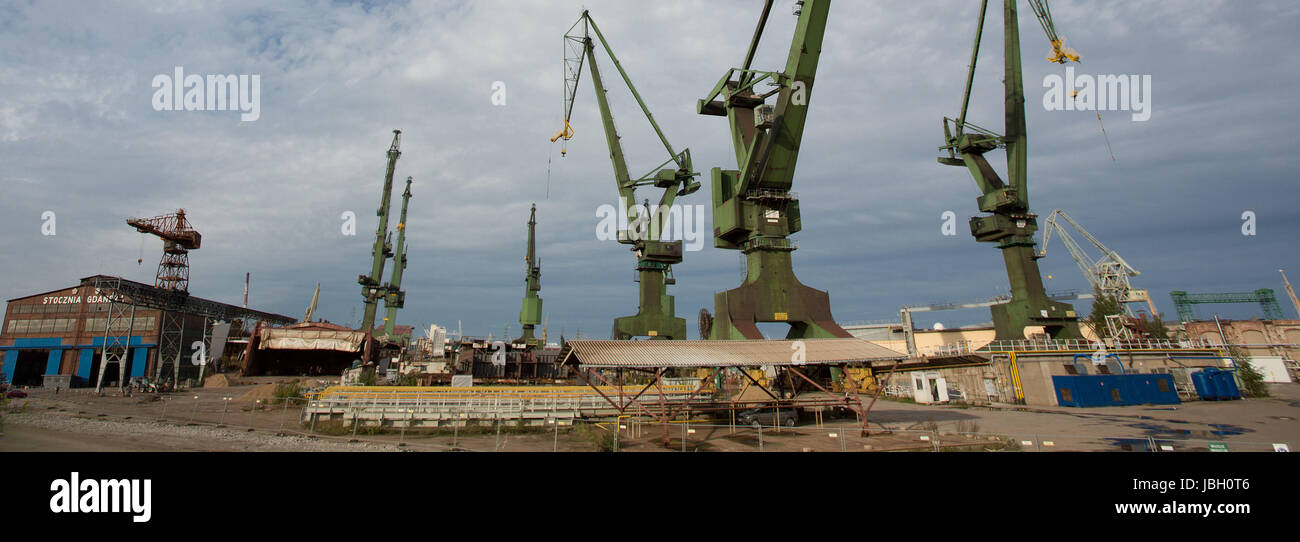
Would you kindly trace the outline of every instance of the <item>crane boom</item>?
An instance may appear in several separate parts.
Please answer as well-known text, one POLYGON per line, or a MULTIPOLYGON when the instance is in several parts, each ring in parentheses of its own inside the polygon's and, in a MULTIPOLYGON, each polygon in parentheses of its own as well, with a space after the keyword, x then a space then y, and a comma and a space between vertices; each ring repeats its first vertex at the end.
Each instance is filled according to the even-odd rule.
POLYGON ((393 177, 397 160, 400 158, 400 130, 393 130, 394 137, 390 148, 387 152, 387 161, 380 206, 376 213, 379 219, 372 250, 372 268, 369 275, 361 275, 358 279, 363 294, 364 308, 361 330, 369 334, 373 329, 379 300, 385 297, 387 292, 381 281, 386 260, 393 255, 391 243, 388 239, 388 224, 393 177))
POLYGON ((1062 210, 1056 209, 1049 215, 1045 226, 1042 246, 1037 258, 1042 258, 1046 256, 1048 245, 1054 232, 1066 246, 1072 257, 1094 290, 1113 297, 1121 303, 1126 314, 1133 315, 1132 311, 1127 304, 1133 302, 1146 302, 1153 317, 1159 318, 1159 313, 1146 290, 1132 287, 1129 278, 1140 275, 1139 271, 1134 268, 1115 251, 1107 247, 1080 224, 1062 210), (1094 259, 1084 251, 1060 222, 1062 221, 1069 225, 1092 244, 1101 255, 1098 259, 1094 259))
POLYGON ((185 209, 178 209, 175 213, 148 218, 128 218, 125 222, 139 232, 157 236, 163 240, 163 255, 157 269, 155 287, 173 291, 188 292, 189 271, 188 252, 201 248, 201 235, 195 230, 186 217, 185 209))
MULTIPOLYGON (((1077 316, 1072 306, 1052 300, 1046 295, 1034 250, 1034 233, 1038 230, 1037 217, 1030 209, 1027 187, 1027 128, 1017 0, 1003 0, 1004 30, 1004 129, 1001 135, 967 121, 973 80, 977 64, 988 0, 982 0, 959 118, 943 118, 944 144, 940 149, 949 155, 938 159, 940 164, 966 167, 982 194, 977 199, 978 210, 989 215, 973 217, 970 222, 971 232, 978 242, 996 243, 1002 253, 1012 293, 1012 299, 1009 303, 992 307, 992 313, 998 339, 1021 339, 1029 326, 1041 326, 1050 337, 1062 339, 1082 338, 1077 316), (1007 168, 1005 181, 983 155, 998 148, 1005 148, 1007 168)), ((1029 0, 1030 5, 1056 49, 1062 41, 1056 34, 1046 0, 1029 0)), ((1077 61, 1077 55, 1065 55, 1053 61, 1077 61)))
POLYGON ((535 336, 535 326, 542 323, 543 300, 537 295, 541 288, 540 283, 541 267, 536 252, 536 203, 531 207, 528 225, 528 240, 525 257, 526 267, 524 298, 522 298, 519 319, 522 329, 522 335, 510 343, 520 345, 529 350, 536 348, 541 344, 535 336))
MULTIPOLYGON (((736 288, 715 294, 710 338, 717 340, 764 339, 757 323, 780 322, 790 325, 786 338, 823 338, 852 336, 833 320, 828 293, 802 284, 794 274, 792 254, 797 247, 789 237, 802 229, 798 197, 791 191, 829 16, 830 0, 798 0, 793 14, 798 17, 783 71, 758 70, 750 68, 774 2, 765 1, 741 68, 730 68, 697 104, 698 114, 727 117, 737 169, 711 168, 714 246, 743 252, 747 269, 744 282, 736 288), (761 83, 774 87, 769 90, 756 90, 761 83)), ((838 368, 832 368, 832 377, 839 380, 838 368)))
POLYGON ((385 293, 384 300, 386 315, 384 319, 385 336, 391 341, 397 339, 394 335, 397 310, 404 307, 405 292, 401 288, 404 271, 407 266, 407 254, 409 250, 405 243, 406 222, 408 202, 412 195, 410 190, 413 179, 408 176, 404 192, 402 196, 402 202, 397 229, 397 241, 395 247, 393 268, 390 281, 384 288, 385 293))
POLYGON ((583 64, 588 67, 608 146, 621 207, 628 210, 628 222, 619 226, 618 242, 631 245, 636 256, 639 287, 639 310, 636 316, 616 318, 612 335, 614 339, 627 339, 639 336, 668 339, 686 339, 685 320, 674 316, 674 298, 666 293, 666 286, 675 283, 670 266, 682 262, 682 241, 661 241, 668 214, 676 198, 694 193, 702 186, 693 178, 699 174, 693 170, 689 148, 678 152, 672 146, 588 11, 584 10, 579 19, 566 32, 564 127, 552 137, 552 141, 569 140, 574 133, 570 122, 583 64), (599 40, 602 48, 618 72, 670 157, 642 177, 633 178, 629 171, 625 155, 608 100, 606 87, 596 60, 595 40, 599 40), (650 185, 663 189, 656 211, 652 211, 647 200, 643 203, 636 201, 636 188, 650 185))
POLYGON ((1293 305, 1293 307, 1297 312, 1300 316, 1300 299, 1298 299, 1296 294, 1292 287, 1291 283, 1287 279, 1284 270, 1279 269, 1279 271, 1282 275, 1284 282, 1285 288, 1293 305))

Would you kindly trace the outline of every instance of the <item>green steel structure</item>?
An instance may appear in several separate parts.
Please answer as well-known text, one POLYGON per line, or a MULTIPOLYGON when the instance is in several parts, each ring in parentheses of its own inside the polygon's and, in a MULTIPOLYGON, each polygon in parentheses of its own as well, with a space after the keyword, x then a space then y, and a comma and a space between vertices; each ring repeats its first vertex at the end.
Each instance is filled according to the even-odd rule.
POLYGON ((543 311, 543 300, 537 295, 541 288, 540 283, 540 262, 536 254, 535 236, 536 218, 536 205, 533 203, 528 224, 528 240, 525 261, 526 259, 525 293, 522 300, 519 318, 523 331, 520 337, 511 342, 516 345, 523 345, 524 349, 531 350, 539 347, 540 341, 534 335, 535 326, 541 323, 543 311))
POLYGON ((412 178, 408 177, 403 195, 399 221, 397 227, 397 241, 395 247, 393 268, 390 281, 384 288, 384 301, 387 315, 384 319, 385 337, 391 342, 409 342, 409 335, 402 338, 395 337, 394 333, 397 311, 404 306, 405 293, 401 288, 402 279, 404 271, 407 266, 407 255, 408 249, 404 242, 408 202, 412 195, 410 189, 412 182, 412 178))
POLYGON ((1274 291, 1270 289, 1258 289, 1253 292, 1237 293, 1220 293, 1190 294, 1184 291, 1172 291, 1170 294, 1182 322, 1190 322, 1196 319, 1193 305, 1200 304, 1249 303, 1259 303, 1262 309, 1266 320, 1281 320, 1285 318, 1274 291))
POLYGON ((749 69, 773 4, 770 0, 765 3, 742 67, 729 69, 709 94, 697 103, 698 114, 728 117, 738 170, 711 169, 711 180, 715 247, 741 251, 746 256, 747 274, 741 286, 714 295, 715 313, 709 339, 764 339, 757 322, 783 322, 791 326, 785 338, 824 338, 852 336, 833 321, 827 292, 802 285, 793 272, 792 253, 796 247, 788 237, 801 229, 799 203, 791 188, 828 16, 830 0, 807 0, 796 2, 795 13, 798 17, 784 72, 759 71, 749 69), (760 91, 758 85, 765 82, 773 89, 760 91), (777 96, 774 106, 764 103, 771 96, 777 96))
MULTIPOLYGON (((1036 260, 1034 234, 1037 229, 1036 215, 1030 211, 1027 187, 1027 138, 1018 18, 1017 0, 1003 0, 1005 69, 1004 82, 1005 136, 967 122, 966 118, 988 2, 984 0, 981 6, 960 115, 957 119, 944 118, 945 145, 939 149, 948 151, 948 156, 937 159, 941 164, 967 167, 982 193, 977 200, 979 211, 992 214, 970 218, 970 231, 978 242, 997 243, 997 248, 1002 251, 1011 289, 1011 302, 991 307, 997 339, 1023 339, 1026 326, 1042 326, 1049 336, 1056 339, 1082 339, 1076 313, 1071 305, 1051 300, 1046 293, 1036 260), (1000 147, 1005 148, 1007 157, 1007 180, 1003 181, 983 155, 1000 147)), ((1079 58, 1072 52, 1063 52, 1061 46, 1063 40, 1055 36, 1046 2, 1030 0, 1030 4, 1053 43, 1055 54, 1049 59, 1062 63, 1079 58)))
POLYGON ((359 329, 366 332, 373 330, 379 300, 387 295, 386 288, 380 284, 386 259, 393 255, 392 246, 388 239, 388 220, 390 212, 390 203, 393 177, 396 163, 401 154, 399 149, 401 130, 394 130, 394 138, 387 155, 387 165, 380 205, 377 214, 379 221, 372 250, 372 268, 369 275, 360 275, 358 279, 365 305, 362 323, 359 329))
POLYGON ((621 208, 628 211, 628 229, 618 231, 618 242, 630 245, 637 261, 636 269, 639 286, 639 312, 634 316, 615 318, 611 338, 618 340, 645 337, 660 339, 686 339, 686 319, 676 317, 674 298, 667 294, 666 286, 675 284, 671 266, 683 261, 682 241, 661 241, 664 225, 676 198, 694 193, 701 185, 693 179, 699 174, 693 171, 689 148, 677 153, 668 141, 588 11, 584 11, 579 19, 565 34, 565 96, 564 129, 551 140, 571 138, 573 133, 569 124, 583 64, 588 65, 614 170, 621 208), (630 177, 623 149, 611 113, 606 90, 595 57, 594 41, 588 31, 595 35, 667 151, 669 158, 640 178, 630 177), (638 204, 634 190, 642 185, 664 189, 657 207, 651 207, 648 200, 638 204))

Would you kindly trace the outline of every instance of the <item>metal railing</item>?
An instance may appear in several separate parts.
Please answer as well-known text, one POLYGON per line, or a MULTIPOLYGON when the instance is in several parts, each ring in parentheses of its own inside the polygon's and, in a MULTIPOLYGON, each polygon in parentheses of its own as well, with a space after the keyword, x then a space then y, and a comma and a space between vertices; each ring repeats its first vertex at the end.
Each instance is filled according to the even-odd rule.
POLYGON ((1144 350, 1217 349, 1224 346, 1204 340, 1168 340, 1146 339, 1120 340, 1115 341, 1109 346, 1101 341, 1076 339, 1066 340, 1029 340, 994 340, 979 348, 980 352, 1025 351, 1095 351, 1099 349, 1144 350))
POLYGON ((1211 425, 1191 435, 1182 435, 1183 428, 1125 431, 1123 427, 1102 430, 1101 434, 1007 432, 980 430, 978 419, 949 422, 871 422, 869 435, 862 434, 860 423, 853 418, 829 419, 804 417, 797 426, 752 425, 737 419, 681 419, 665 424, 640 416, 601 416, 575 419, 551 414, 527 426, 507 417, 449 426, 422 425, 414 408, 382 406, 375 413, 379 423, 350 411, 330 420, 301 415, 311 411, 310 400, 300 398, 248 400, 226 400, 225 390, 160 396, 158 400, 143 402, 137 397, 97 397, 94 403, 64 400, 77 398, 36 390, 31 398, 49 401, 40 406, 23 407, 24 400, 12 400, 6 405, 17 417, 51 415, 143 425, 140 435, 155 430, 150 424, 197 427, 202 431, 229 431, 230 440, 248 438, 250 447, 304 446, 308 449, 372 449, 382 445, 432 451, 662 451, 804 452, 893 451, 1139 451, 1144 452, 1273 451, 1280 443, 1243 440, 1230 430, 1211 425), (268 432, 289 439, 267 441, 268 432))

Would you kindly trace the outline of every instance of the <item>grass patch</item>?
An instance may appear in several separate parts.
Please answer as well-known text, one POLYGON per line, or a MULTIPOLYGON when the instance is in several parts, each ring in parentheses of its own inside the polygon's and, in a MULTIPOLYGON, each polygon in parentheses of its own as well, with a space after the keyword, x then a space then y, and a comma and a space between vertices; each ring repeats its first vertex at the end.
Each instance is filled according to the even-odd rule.
POLYGON ((296 380, 293 381, 277 383, 273 392, 273 397, 269 404, 278 405, 282 404, 286 401, 293 401, 300 400, 304 398, 300 382, 296 380))
POLYGON ((574 426, 570 434, 572 440, 586 441, 594 445, 598 451, 605 452, 613 452, 616 448, 616 438, 613 432, 597 427, 592 424, 580 424, 574 426))

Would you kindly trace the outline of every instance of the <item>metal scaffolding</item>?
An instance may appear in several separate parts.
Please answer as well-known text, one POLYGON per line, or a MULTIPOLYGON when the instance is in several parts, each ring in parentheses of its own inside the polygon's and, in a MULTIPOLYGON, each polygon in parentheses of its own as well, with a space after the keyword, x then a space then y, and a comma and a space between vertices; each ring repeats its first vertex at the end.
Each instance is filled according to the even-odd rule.
POLYGON ((109 307, 96 387, 97 392, 101 389, 104 373, 109 364, 117 362, 120 374, 118 382, 119 387, 125 387, 125 364, 134 325, 134 316, 136 307, 161 311, 159 341, 154 381, 161 382, 167 377, 171 377, 174 389, 179 382, 179 369, 184 348, 185 317, 191 315, 205 317, 203 336, 205 352, 210 351, 210 327, 215 320, 259 321, 284 325, 295 323, 295 318, 226 304, 191 296, 187 292, 163 289, 113 276, 97 275, 82 279, 81 286, 94 288, 97 293, 109 299, 109 307))

